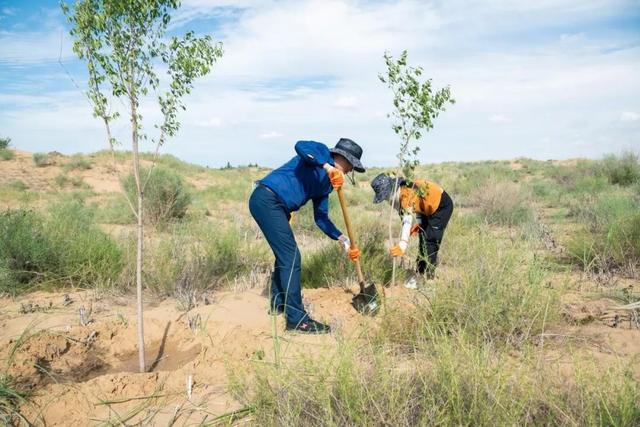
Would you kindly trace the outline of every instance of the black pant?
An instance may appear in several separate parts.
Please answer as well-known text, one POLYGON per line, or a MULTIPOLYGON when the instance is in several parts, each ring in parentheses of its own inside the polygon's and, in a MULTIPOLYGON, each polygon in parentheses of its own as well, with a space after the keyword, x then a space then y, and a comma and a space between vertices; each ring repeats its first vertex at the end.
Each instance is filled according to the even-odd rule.
POLYGON ((440 204, 437 210, 431 216, 419 216, 417 221, 420 221, 421 228, 419 234, 419 255, 417 259, 417 270, 419 274, 424 274, 429 278, 433 278, 437 264, 437 257, 440 245, 442 241, 445 229, 452 214, 454 206, 451 198, 445 190, 442 195, 440 204))

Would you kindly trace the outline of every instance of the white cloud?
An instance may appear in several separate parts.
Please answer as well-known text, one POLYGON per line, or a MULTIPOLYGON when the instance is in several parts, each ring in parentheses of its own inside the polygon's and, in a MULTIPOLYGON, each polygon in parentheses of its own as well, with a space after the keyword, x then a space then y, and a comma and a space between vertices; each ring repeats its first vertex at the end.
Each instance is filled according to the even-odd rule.
POLYGON ((62 26, 46 31, 21 32, 11 31, 0 31, 0 64, 14 67, 56 63, 59 59, 64 60, 68 60, 74 57, 71 47, 71 42, 66 30, 62 26))
POLYGON ((202 127, 211 128, 217 128, 222 126, 222 121, 220 117, 212 117, 205 120, 201 120, 197 122, 197 125, 202 127))
POLYGON ((633 112, 629 111, 627 112, 623 112, 621 115, 620 120, 626 122, 632 122, 639 121, 640 119, 640 113, 638 112, 633 112))
POLYGON ((489 121, 497 124, 508 123, 511 121, 508 117, 502 114, 494 114, 489 117, 489 121))
POLYGON ((264 139, 271 139, 278 138, 283 136, 282 134, 276 131, 268 131, 270 132, 266 132, 259 135, 259 138, 264 139))
POLYGON ((339 98, 338 98, 334 104, 334 106, 338 107, 339 108, 351 109, 355 108, 358 104, 356 97, 350 96, 344 96, 339 98))

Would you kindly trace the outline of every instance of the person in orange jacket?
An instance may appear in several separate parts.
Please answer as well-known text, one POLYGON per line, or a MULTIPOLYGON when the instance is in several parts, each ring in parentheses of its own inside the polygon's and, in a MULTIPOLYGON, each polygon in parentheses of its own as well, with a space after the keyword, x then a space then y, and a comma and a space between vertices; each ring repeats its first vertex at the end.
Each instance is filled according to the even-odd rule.
MULTIPOLYGON (((400 241, 390 249, 390 254, 394 257, 400 257, 405 254, 410 236, 419 234, 419 254, 417 260, 417 273, 428 279, 433 279, 438 260, 438 253, 444 233, 454 208, 452 199, 442 187, 435 183, 419 179, 410 182, 399 176, 395 195, 396 178, 384 173, 378 175, 372 180, 371 185, 375 193, 374 202, 390 201, 400 214, 402 221, 402 229, 400 241), (412 224, 415 218, 417 224, 412 224)), ((406 282, 405 287, 416 289, 417 281, 414 275, 406 282)))

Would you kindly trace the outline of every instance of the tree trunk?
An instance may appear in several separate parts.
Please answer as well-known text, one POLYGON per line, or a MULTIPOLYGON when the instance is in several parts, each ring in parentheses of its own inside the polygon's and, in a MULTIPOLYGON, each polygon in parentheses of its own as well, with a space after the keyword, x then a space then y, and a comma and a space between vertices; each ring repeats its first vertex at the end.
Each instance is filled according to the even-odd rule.
POLYGON ((133 167, 136 184, 138 204, 137 207, 137 245, 136 268, 137 317, 137 321, 139 365, 139 370, 141 373, 145 372, 145 354, 144 335, 143 312, 142 277, 143 245, 143 199, 144 195, 142 189, 140 176, 139 159, 138 132, 137 101, 132 95, 131 103, 132 131, 133 167))

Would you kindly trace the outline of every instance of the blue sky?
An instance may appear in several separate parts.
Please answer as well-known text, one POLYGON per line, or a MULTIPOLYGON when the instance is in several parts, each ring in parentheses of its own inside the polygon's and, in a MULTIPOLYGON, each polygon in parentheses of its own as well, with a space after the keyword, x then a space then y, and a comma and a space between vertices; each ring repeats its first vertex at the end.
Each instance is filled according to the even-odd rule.
MULTIPOLYGON (((162 149, 189 161, 214 166, 253 163, 275 166, 293 156, 293 143, 300 139, 313 139, 332 145, 341 137, 350 137, 363 145, 365 164, 384 166, 394 164, 398 143, 386 115, 391 106, 389 90, 376 79, 383 68, 384 50, 397 54, 408 48, 410 64, 422 66, 437 86, 450 85, 457 103, 437 119, 435 129, 423 138, 421 156, 422 163, 487 159, 596 157, 625 150, 640 152, 640 2, 621 0, 456 1, 354 1, 184 0, 181 9, 175 13, 170 32, 177 35, 190 29, 223 42, 225 54, 209 76, 197 82, 194 92, 186 99, 187 111, 181 114, 182 131, 162 149)), ((0 1, 0 136, 11 136, 14 147, 29 151, 91 152, 106 148, 106 134, 82 94, 86 79, 85 65, 73 56, 68 30, 57 1, 0 1)), ((113 128, 125 148, 130 146, 128 124, 124 119, 113 128)), ((149 128, 159 115, 149 99, 142 105, 149 128)))

